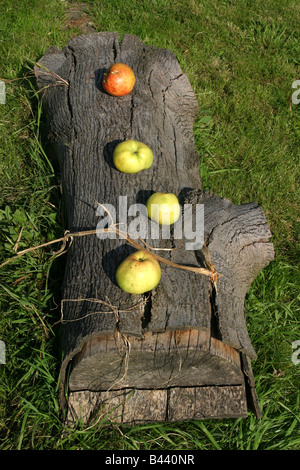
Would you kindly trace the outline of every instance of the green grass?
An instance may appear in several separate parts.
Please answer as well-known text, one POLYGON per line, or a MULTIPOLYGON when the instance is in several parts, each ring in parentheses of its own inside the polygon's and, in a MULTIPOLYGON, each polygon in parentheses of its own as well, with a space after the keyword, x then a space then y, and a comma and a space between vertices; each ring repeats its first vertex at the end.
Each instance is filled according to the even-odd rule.
MULTIPOLYGON (((258 357, 252 364, 263 417, 257 420, 251 412, 247 419, 214 420, 144 425, 135 427, 109 426, 102 422, 87 429, 79 424, 74 430, 65 429, 59 418, 58 393, 60 357, 56 341, 58 329, 53 325, 60 315, 57 308, 64 256, 56 259, 49 250, 34 251, 0 269, 1 300, 0 337, 6 343, 6 365, 0 365, 0 449, 60 449, 209 450, 213 449, 250 450, 255 449, 286 450, 299 449, 299 366, 292 362, 293 342, 300 339, 299 322, 299 243, 298 238, 300 105, 291 104, 292 82, 299 78, 300 47, 299 28, 300 8, 295 1, 187 0, 155 0, 93 1, 86 1, 87 11, 97 30, 136 34, 146 43, 173 50, 183 70, 188 76, 198 99, 200 111, 195 124, 194 134, 201 161, 199 165, 204 187, 239 204, 255 201, 263 207, 273 235, 276 259, 260 273, 247 294, 246 303, 248 330, 258 357)), ((41 141, 43 121, 42 109, 31 79, 33 65, 51 45, 64 46, 69 38, 80 33, 77 28, 66 29, 64 25, 67 2, 57 0, 43 1, 25 0, 17 2, 2 0, 0 9, 0 79, 7 80, 7 105, 0 105, 0 188, 1 262, 14 255, 13 248, 22 229, 18 250, 62 236, 63 229, 59 183, 41 141)))

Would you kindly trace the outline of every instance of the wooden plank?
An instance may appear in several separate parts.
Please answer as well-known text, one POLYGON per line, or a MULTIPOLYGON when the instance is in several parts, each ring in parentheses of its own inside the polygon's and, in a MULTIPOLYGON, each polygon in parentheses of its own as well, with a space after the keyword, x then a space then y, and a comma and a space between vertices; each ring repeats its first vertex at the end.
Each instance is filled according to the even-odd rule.
POLYGON ((170 390, 170 395, 168 413, 168 417, 170 421, 181 421, 186 419, 195 420, 213 418, 220 418, 243 417, 247 416, 247 405, 244 385, 238 386, 221 386, 186 388, 175 388, 170 390))
POLYGON ((216 386, 173 388, 166 390, 134 390, 130 389, 119 391, 99 392, 83 391, 71 392, 68 401, 68 411, 66 422, 70 425, 74 425, 78 420, 85 424, 102 421, 102 424, 115 423, 132 425, 153 422, 170 422, 219 418, 224 419, 228 418, 247 417, 248 413, 244 385, 234 386, 214 387, 216 386))

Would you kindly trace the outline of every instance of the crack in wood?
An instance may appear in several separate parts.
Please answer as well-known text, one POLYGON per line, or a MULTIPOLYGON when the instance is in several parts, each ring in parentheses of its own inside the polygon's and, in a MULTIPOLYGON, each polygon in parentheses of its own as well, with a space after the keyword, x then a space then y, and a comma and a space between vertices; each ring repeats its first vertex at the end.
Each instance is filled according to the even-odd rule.
POLYGON ((151 317, 152 299, 152 292, 151 292, 144 294, 145 302, 146 302, 144 308, 144 313, 142 317, 142 329, 143 331, 147 330, 147 328, 148 326, 151 321, 151 317))
POLYGON ((211 312, 211 329, 210 331, 211 337, 219 340, 222 341, 222 336, 220 330, 219 324, 218 307, 216 303, 217 290, 213 282, 212 284, 211 282, 210 302, 211 312))

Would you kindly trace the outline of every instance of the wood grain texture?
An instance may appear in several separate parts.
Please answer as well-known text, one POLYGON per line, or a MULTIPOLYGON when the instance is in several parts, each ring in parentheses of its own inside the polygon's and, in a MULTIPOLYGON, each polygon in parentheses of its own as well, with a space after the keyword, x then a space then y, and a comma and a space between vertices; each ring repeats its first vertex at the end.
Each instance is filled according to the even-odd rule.
MULTIPOLYGON (((148 344, 148 348, 132 350, 131 364, 135 365, 129 380, 122 385, 130 390, 136 387, 141 367, 151 364, 152 378, 145 378, 148 387, 156 387, 150 338, 156 337, 156 356, 164 365, 170 359, 170 332, 193 331, 190 340, 202 334, 209 339, 209 353, 216 367, 224 366, 223 375, 232 362, 219 355, 216 341, 251 358, 256 357, 246 326, 244 303, 246 292, 257 275, 274 257, 273 247, 269 240, 271 235, 262 209, 255 202, 239 206, 202 189, 199 171, 200 157, 197 153, 193 133, 193 126, 198 110, 197 99, 188 80, 171 51, 145 45, 136 36, 125 35, 120 42, 119 34, 105 32, 76 37, 61 50, 54 46, 47 51, 35 68, 37 87, 42 97, 47 124, 46 135, 49 155, 56 163, 62 186, 67 228, 70 232, 96 229, 100 218, 96 211, 100 205, 116 207, 116 222, 121 223, 120 196, 126 196, 127 209, 134 203, 145 204, 150 194, 156 191, 171 192, 178 195, 181 205, 191 204, 194 210, 201 203, 204 207, 205 246, 200 250, 184 250, 186 239, 177 240, 172 231, 169 239, 152 239, 149 226, 144 239, 151 247, 169 250, 156 253, 175 263, 206 268, 212 265, 221 276, 215 286, 208 277, 162 264, 162 281, 150 294, 139 296, 127 294, 119 289, 115 280, 115 273, 120 262, 135 249, 123 239, 92 236, 75 238, 68 250, 62 294, 61 346, 63 353, 60 396, 62 409, 66 404, 64 392, 67 371, 71 373, 74 394, 89 387, 94 391, 102 387, 98 367, 93 367, 100 356, 100 368, 119 355, 120 351, 114 339, 117 335, 130 338, 131 344, 148 344), (111 156, 117 143, 129 138, 139 140, 150 146, 154 154, 154 163, 150 169, 134 175, 123 174, 114 168, 111 156), (115 98, 105 93, 101 84, 104 73, 113 62, 124 62, 134 70, 137 80, 131 95, 115 98), (111 340, 112 348, 106 358, 102 351, 111 340), (163 338, 160 356, 157 340, 163 338)), ((187 385, 199 386, 200 376, 190 373, 197 361, 201 363, 203 350, 199 346, 186 348, 186 361, 187 385)), ((173 373, 164 366, 163 378, 169 380, 173 373)), ((111 372, 106 387, 111 387, 117 376, 111 372)), ((173 366, 178 365, 178 357, 174 355, 173 366)), ((212 365, 210 376, 217 375, 212 365)), ((183 221, 190 216, 183 211, 183 221)))
POLYGON ((217 386, 174 388, 159 390, 138 390, 130 389, 118 391, 99 392, 87 391, 71 392, 69 398, 69 404, 66 422, 71 425, 80 421, 84 424, 96 422, 103 420, 103 424, 113 423, 134 425, 143 423, 167 421, 171 422, 191 420, 236 418, 248 416, 245 388, 242 384, 241 386, 217 386))
POLYGON ((149 389, 192 386, 244 384, 244 376, 241 368, 240 357, 236 350, 211 337, 207 332, 198 330, 177 331, 158 333, 145 333, 142 338, 131 336, 123 337, 119 334, 98 336, 85 343, 80 353, 73 358, 71 370, 69 376, 69 391, 75 391, 87 389, 96 391, 115 390, 128 388, 143 389, 149 389))

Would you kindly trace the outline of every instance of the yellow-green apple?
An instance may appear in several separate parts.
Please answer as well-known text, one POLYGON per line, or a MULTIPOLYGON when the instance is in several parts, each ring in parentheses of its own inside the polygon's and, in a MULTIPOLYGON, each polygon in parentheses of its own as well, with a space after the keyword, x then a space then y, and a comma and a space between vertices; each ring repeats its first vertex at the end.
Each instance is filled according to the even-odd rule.
POLYGON ((141 142, 132 139, 128 139, 116 145, 113 155, 113 161, 116 168, 120 171, 126 173, 137 173, 142 170, 150 168, 153 162, 153 153, 151 149, 145 144, 141 142))
POLYGON ((179 219, 180 213, 180 205, 178 199, 175 194, 171 193, 156 192, 150 196, 146 204, 147 211, 149 218, 155 221, 161 225, 170 225, 174 223, 179 219))
POLYGON ((141 294, 149 291, 155 288, 158 284, 161 278, 161 269, 159 264, 155 257, 150 253, 140 250, 132 253, 120 264, 116 272, 116 280, 119 287, 126 292, 133 294, 141 294))
POLYGON ((104 75, 103 82, 102 82, 104 90, 108 93, 113 96, 123 96, 129 94, 133 90, 136 80, 135 75, 132 69, 128 65, 121 63, 115 63, 110 66, 108 70, 104 75))

